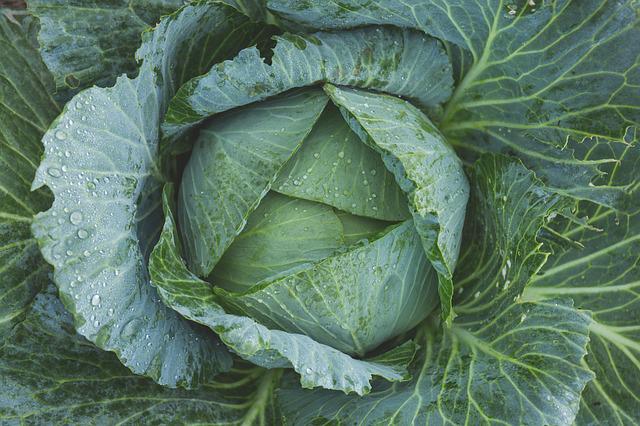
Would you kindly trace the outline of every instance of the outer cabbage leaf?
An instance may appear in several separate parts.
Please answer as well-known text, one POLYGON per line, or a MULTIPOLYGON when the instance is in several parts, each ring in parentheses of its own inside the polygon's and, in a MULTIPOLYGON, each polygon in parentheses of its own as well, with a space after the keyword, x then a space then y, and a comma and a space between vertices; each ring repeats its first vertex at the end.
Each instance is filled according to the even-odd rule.
POLYGON ((595 158, 588 153, 602 145, 628 138, 629 127, 640 124, 640 109, 636 103, 640 93, 640 21, 637 0, 610 1, 606 0, 528 0, 472 2, 464 0, 345 0, 336 3, 302 0, 266 0, 270 11, 284 22, 289 21, 314 29, 343 29, 372 24, 418 29, 446 41, 459 83, 445 109, 440 128, 451 143, 471 157, 485 151, 511 153, 518 156, 553 188, 580 199, 586 199, 627 212, 633 211, 640 201, 628 191, 640 181, 637 175, 611 186, 595 184, 604 167, 620 160, 611 154, 595 158))
POLYGON ((435 106, 446 100, 452 91, 451 67, 442 47, 439 42, 415 31, 402 30, 390 28, 363 28, 347 32, 333 33, 319 33, 312 35, 284 35, 276 38, 271 64, 267 64, 255 47, 242 50, 235 59, 217 64, 207 73, 190 81, 181 88, 172 100, 163 125, 163 130, 168 137, 169 142, 192 126, 212 115, 236 107, 249 104, 297 87, 312 85, 324 81, 373 89, 414 99, 423 106, 435 106))
POLYGON ((42 47, 41 51, 45 62, 53 74, 57 89, 66 95, 71 95, 79 89, 96 84, 102 86, 113 85, 116 77, 122 73, 135 74, 137 67, 134 54, 141 42, 141 33, 157 23, 161 15, 169 14, 183 5, 184 0, 145 0, 133 2, 122 0, 30 0, 28 4, 30 13, 38 17, 41 23, 41 28, 38 38, 42 47))
POLYGON ((397 183, 407 195, 415 226, 421 238, 426 255, 438 273, 440 295, 443 319, 449 324, 453 316, 452 305, 453 284, 452 277, 458 256, 469 191, 468 183, 460 162, 452 148, 446 143, 436 128, 422 112, 407 102, 391 96, 326 85, 325 90, 342 111, 352 130, 369 146, 381 155, 386 166, 394 175, 397 183))
POLYGON ((54 294, 56 288, 51 288, 37 296, 26 320, 16 327, 4 346, 0 348, 0 422, 4 425, 35 424, 186 424, 271 425, 278 422, 279 416, 274 398, 274 388, 278 386, 280 375, 278 370, 265 370, 241 363, 231 373, 219 376, 215 382, 195 390, 175 390, 160 386, 146 378, 134 375, 124 367, 114 355, 100 350, 75 332, 72 319, 54 294))
POLYGON ((280 388, 279 397, 287 424, 327 423, 344 424, 533 424, 570 425, 578 412, 581 391, 593 375, 581 365, 588 340, 589 315, 576 310, 568 300, 523 303, 519 297, 531 275, 540 268, 546 257, 535 237, 548 216, 557 209, 564 208, 564 203, 517 161, 486 155, 476 164, 473 182, 472 200, 465 233, 466 248, 456 277, 465 280, 465 287, 459 290, 458 316, 449 329, 426 323, 419 330, 416 340, 423 347, 411 369, 413 380, 397 384, 377 383, 370 395, 360 398, 324 391, 305 391, 293 386, 280 388))
POLYGON ((267 368, 293 368, 300 376, 300 382, 303 388, 322 387, 326 389, 340 390, 346 393, 355 392, 361 395, 369 392, 372 376, 380 376, 392 382, 407 379, 407 372, 402 366, 389 365, 385 362, 372 362, 357 360, 331 347, 323 345, 304 335, 269 329, 248 317, 227 314, 217 302, 211 284, 201 280, 188 270, 181 256, 174 218, 170 206, 173 190, 169 184, 164 193, 165 221, 163 231, 150 259, 149 268, 153 282, 163 302, 190 320, 210 327, 233 352, 254 364, 267 368))
MULTIPOLYGON (((611 209, 583 202, 577 206, 576 215, 587 218, 584 223, 566 222, 555 229, 561 236, 579 242, 582 248, 558 249, 524 294, 525 299, 540 300, 557 297, 571 297, 577 306, 592 312, 594 321, 591 327, 588 354, 584 364, 595 372, 596 377, 587 387, 583 395, 577 423, 583 425, 600 424, 631 425, 640 422, 640 304, 640 210, 628 215, 620 214, 611 209)), ((603 184, 615 184, 615 180, 627 180, 629 174, 637 175, 640 168, 640 149, 636 146, 628 146, 618 154, 622 162, 611 170, 603 184)))
POLYGON ((72 314, 77 331, 101 348, 116 352, 121 361, 135 373, 148 375, 161 384, 191 386, 209 381, 217 373, 230 367, 232 358, 209 331, 187 321, 161 303, 149 281, 145 259, 161 228, 160 189, 161 176, 157 156, 159 127, 168 99, 182 82, 204 71, 211 64, 233 55, 250 41, 260 37, 263 30, 229 7, 216 3, 199 3, 184 8, 163 20, 154 31, 145 33, 143 45, 137 54, 143 60, 139 74, 134 80, 122 75, 113 88, 92 88, 75 96, 44 137, 45 155, 36 175, 35 188, 45 184, 54 192, 55 200, 51 209, 38 215, 33 228, 46 260, 55 266, 54 280, 60 291, 60 298, 72 314), (226 37, 236 28, 235 38, 226 37), (185 63, 189 68, 176 66, 185 63))
POLYGON ((192 271, 203 278, 209 275, 220 258, 245 225, 249 216, 255 209, 266 194, 281 168, 295 153, 316 122, 328 100, 321 90, 305 90, 232 111, 217 117, 202 128, 182 177, 180 188, 179 216, 186 258, 192 271))
POLYGON ((47 208, 52 200, 47 190, 31 192, 30 187, 42 150, 40 139, 60 109, 50 95, 53 91, 53 81, 38 53, 29 41, 29 37, 19 25, 10 22, 0 13, 0 51, 4 52, 0 65, 0 303, 0 341, 4 338, 5 333, 19 321, 36 293, 46 284, 49 268, 40 255, 36 240, 32 237, 30 228, 33 217, 36 213, 47 208))

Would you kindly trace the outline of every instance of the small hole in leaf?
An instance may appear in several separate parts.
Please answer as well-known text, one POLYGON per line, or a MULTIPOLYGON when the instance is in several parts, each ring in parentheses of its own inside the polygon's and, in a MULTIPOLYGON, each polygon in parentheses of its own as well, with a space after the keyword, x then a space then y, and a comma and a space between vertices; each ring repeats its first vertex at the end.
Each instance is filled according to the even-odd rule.
POLYGON ((70 75, 65 76, 65 84, 69 87, 74 89, 79 87, 80 83, 80 80, 72 74, 68 74, 70 75))

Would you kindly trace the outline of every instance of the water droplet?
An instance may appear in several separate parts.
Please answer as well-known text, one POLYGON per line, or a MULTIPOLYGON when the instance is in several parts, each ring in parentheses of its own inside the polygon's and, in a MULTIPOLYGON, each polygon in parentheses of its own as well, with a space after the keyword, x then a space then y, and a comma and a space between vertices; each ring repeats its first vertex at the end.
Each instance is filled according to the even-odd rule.
POLYGON ((111 317, 114 313, 114 309, 113 308, 109 308, 108 311, 108 313, 111 317))
POLYGON ((343 159, 345 155, 343 151, 341 151, 338 153, 338 157, 342 159, 342 157, 343 159))
POLYGON ((92 296, 91 301, 91 305, 94 306, 98 306, 100 303, 101 299, 99 295, 97 294, 96 294, 92 296))
POLYGON ((480 297, 480 292, 478 291, 474 294, 474 298, 476 299, 480 297))
POLYGON ((67 133, 62 130, 57 130, 55 133, 55 137, 60 140, 65 140, 67 136, 67 133))
POLYGON ((374 176, 375 176, 377 172, 375 169, 371 169, 373 170, 370 170, 370 174, 374 176))
POLYGON ((81 239, 86 239, 88 236, 89 235, 87 231, 83 229, 79 229, 77 232, 77 236, 81 239))
POLYGON ((47 170, 47 171, 49 175, 56 178, 61 176, 62 174, 62 172, 57 168, 52 167, 47 170))
POLYGON ((76 212, 71 213, 69 217, 70 222, 75 225, 77 225, 81 223, 83 219, 83 214, 78 211, 74 211, 76 212))
POLYGON ((316 152, 316 153, 313 154, 313 157, 317 159, 320 157, 320 154, 316 152))

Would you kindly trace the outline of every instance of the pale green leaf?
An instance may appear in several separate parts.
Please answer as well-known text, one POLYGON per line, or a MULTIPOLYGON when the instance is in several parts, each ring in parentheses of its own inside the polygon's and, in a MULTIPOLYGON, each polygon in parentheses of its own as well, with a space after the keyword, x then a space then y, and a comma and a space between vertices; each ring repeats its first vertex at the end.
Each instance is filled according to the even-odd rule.
POLYGON ((193 272, 202 277, 207 276, 236 236, 242 231, 248 218, 266 194, 281 168, 300 146, 320 115, 328 99, 320 90, 306 90, 226 113, 215 118, 202 129, 182 178, 179 195, 179 213, 185 256, 193 272))
POLYGON ((409 216, 406 197, 395 182, 393 175, 387 170, 379 154, 362 143, 358 136, 351 130, 335 106, 330 104, 326 108, 316 125, 294 157, 282 169, 273 185, 273 189, 287 195, 324 203, 356 215, 392 221, 406 220, 409 216))
POLYGON ((258 207, 248 219, 247 225, 241 234, 235 238, 214 269, 209 278, 216 285, 228 291, 241 292, 248 290, 260 282, 303 266, 308 266, 329 257, 345 244, 343 234, 342 222, 329 206, 304 200, 288 197, 271 191, 262 201, 258 207))
POLYGON ((281 277, 260 284, 242 294, 229 294, 218 289, 213 290, 222 297, 221 302, 227 304, 237 312, 250 317, 269 327, 310 336, 316 341, 348 353, 363 356, 388 340, 414 327, 427 316, 438 303, 436 274, 426 257, 412 219, 408 220, 370 243, 353 246, 345 253, 340 253, 281 277))

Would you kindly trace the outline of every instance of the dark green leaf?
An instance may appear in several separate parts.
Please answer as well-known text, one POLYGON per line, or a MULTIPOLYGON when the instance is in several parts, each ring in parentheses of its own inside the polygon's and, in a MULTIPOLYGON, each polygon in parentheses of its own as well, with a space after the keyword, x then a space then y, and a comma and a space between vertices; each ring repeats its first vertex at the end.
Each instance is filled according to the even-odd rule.
POLYGON ((529 276, 546 259, 535 236, 549 214, 562 206, 557 196, 549 194, 538 179, 518 162, 501 157, 485 156, 477 163, 473 180, 471 209, 467 222, 465 254, 470 256, 459 276, 467 279, 456 310, 460 313, 450 328, 440 328, 438 323, 428 322, 420 327, 416 341, 423 347, 412 367, 413 381, 396 384, 378 383, 370 394, 361 398, 325 391, 305 391, 289 385, 278 392, 287 424, 306 424, 516 424, 571 425, 578 410, 581 392, 593 375, 581 365, 588 340, 589 315, 574 309, 570 301, 560 300, 523 303, 519 297, 529 276))
MULTIPOLYGON (((572 297, 578 307, 592 312, 594 321, 590 333, 590 341, 585 364, 595 372, 596 377, 584 392, 577 423, 581 425, 631 425, 640 422, 640 305, 640 210, 626 216, 611 209, 582 202, 575 214, 586 219, 584 224, 566 221, 556 230, 563 236, 580 243, 584 248, 559 249, 525 292, 524 297, 533 300, 543 300, 556 297, 572 297)), ((619 155, 622 161, 609 175, 604 184, 609 184, 618 179, 625 179, 625 174, 637 174, 640 169, 640 148, 629 146, 619 155)))
POLYGON ((31 192, 30 188, 42 151, 40 139, 59 110, 56 102, 52 99, 53 81, 39 55, 20 26, 11 22, 0 13, 0 49, 2 56, 0 63, 0 341, 5 333, 19 321, 32 298, 48 280, 49 268, 40 255, 36 241, 32 237, 30 228, 33 217, 36 213, 47 208, 52 200, 47 190, 31 192))
POLYGON ((276 370, 269 371, 241 363, 231 373, 219 376, 215 382, 195 390, 175 390, 157 385, 150 380, 133 374, 123 366, 113 354, 101 351, 75 332, 72 319, 55 296, 55 289, 51 288, 36 297, 33 307, 26 320, 16 327, 11 336, 0 350, 0 420, 3 425, 35 424, 142 424, 149 425, 184 424, 267 425, 277 424, 279 418, 274 399, 274 389, 279 383, 280 372, 276 370))
POLYGON ((41 25, 39 39, 44 60, 54 76, 57 88, 66 96, 72 95, 80 89, 93 85, 108 86, 113 84, 117 76, 123 73, 135 74, 137 66, 134 54, 141 42, 141 33, 155 24, 161 16, 173 12, 184 4, 183 0, 144 0, 133 2, 121 0, 29 0, 29 11, 40 19, 41 25))
POLYGON ((595 185, 595 180, 606 166, 615 163, 620 158, 608 155, 595 158, 588 153, 604 144, 629 139, 632 127, 640 125, 640 109, 637 103, 640 93, 640 17, 637 0, 605 1, 601 0, 505 1, 473 2, 465 0, 345 0, 338 2, 323 2, 303 0, 267 0, 270 10, 279 17, 314 29, 343 29, 372 24, 415 28, 459 46, 468 53, 448 47, 459 83, 446 107, 440 128, 451 143, 471 157, 487 151, 515 154, 552 186, 561 192, 628 212, 638 207, 640 198, 628 192, 628 186, 635 186, 640 180, 637 175, 615 185, 595 185))

